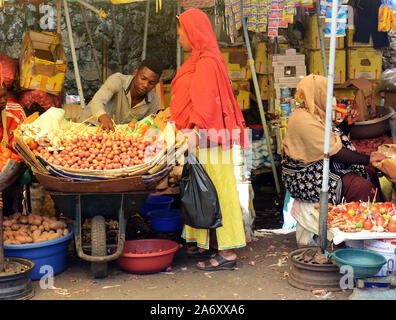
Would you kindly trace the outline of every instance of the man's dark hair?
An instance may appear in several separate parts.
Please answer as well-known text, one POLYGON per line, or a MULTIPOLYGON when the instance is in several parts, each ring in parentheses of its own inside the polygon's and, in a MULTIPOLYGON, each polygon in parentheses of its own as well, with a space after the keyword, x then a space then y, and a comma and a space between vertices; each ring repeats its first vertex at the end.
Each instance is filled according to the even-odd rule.
POLYGON ((144 67, 146 67, 152 71, 160 76, 161 76, 162 73, 164 68, 162 64, 159 60, 160 59, 152 58, 148 58, 144 60, 143 60, 140 65, 139 64, 138 70, 140 70, 144 67))

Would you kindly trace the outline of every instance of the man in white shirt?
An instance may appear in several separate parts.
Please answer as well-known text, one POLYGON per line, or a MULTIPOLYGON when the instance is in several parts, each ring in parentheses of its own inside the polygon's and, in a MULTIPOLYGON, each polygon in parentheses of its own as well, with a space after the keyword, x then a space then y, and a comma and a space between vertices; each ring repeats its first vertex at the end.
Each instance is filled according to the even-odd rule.
POLYGON ((128 124, 132 119, 140 120, 148 116, 157 112, 159 107, 159 98, 153 90, 159 81, 162 71, 161 63, 157 60, 151 59, 147 59, 142 62, 138 68, 134 70, 133 75, 125 75, 120 73, 116 73, 108 77, 106 81, 96 93, 93 98, 82 113, 81 120, 94 116, 94 120, 90 121, 95 124, 99 124, 104 130, 114 130, 114 124, 128 124))

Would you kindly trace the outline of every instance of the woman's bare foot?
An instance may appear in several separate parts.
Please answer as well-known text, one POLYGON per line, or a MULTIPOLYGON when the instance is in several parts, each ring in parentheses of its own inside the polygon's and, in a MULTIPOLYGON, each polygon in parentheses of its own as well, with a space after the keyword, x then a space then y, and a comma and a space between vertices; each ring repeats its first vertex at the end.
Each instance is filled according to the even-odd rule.
MULTIPOLYGON (((237 256, 234 250, 219 250, 218 253, 220 256, 226 260, 233 261, 237 259, 237 256)), ((219 262, 215 259, 210 259, 209 262, 211 265, 215 267, 219 265, 219 262)), ((203 268, 205 267, 205 262, 201 261, 200 260, 197 264, 198 267, 203 268)))

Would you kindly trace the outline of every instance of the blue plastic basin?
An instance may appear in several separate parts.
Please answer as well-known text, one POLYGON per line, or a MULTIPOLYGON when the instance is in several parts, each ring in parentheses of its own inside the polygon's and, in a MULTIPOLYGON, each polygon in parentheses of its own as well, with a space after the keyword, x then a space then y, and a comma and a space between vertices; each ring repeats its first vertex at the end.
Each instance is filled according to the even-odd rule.
POLYGON ((35 265, 30 274, 30 280, 38 280, 47 275, 49 276, 53 269, 53 275, 56 275, 64 271, 66 267, 67 250, 73 233, 69 225, 70 233, 63 237, 53 240, 29 244, 18 245, 4 244, 4 256, 10 256, 27 258, 34 261, 35 265), (42 266, 44 266, 41 271, 40 270, 42 266), (52 270, 49 268, 52 267, 52 270))
POLYGON ((172 209, 167 209, 165 210, 156 210, 148 212, 147 214, 149 218, 152 229, 158 231, 174 231, 182 229, 182 223, 180 214, 180 210, 172 209))
POLYGON ((158 195, 152 195, 148 196, 140 210, 140 214, 143 216, 146 216, 148 212, 156 210, 165 210, 170 209, 171 205, 174 201, 173 197, 158 195))

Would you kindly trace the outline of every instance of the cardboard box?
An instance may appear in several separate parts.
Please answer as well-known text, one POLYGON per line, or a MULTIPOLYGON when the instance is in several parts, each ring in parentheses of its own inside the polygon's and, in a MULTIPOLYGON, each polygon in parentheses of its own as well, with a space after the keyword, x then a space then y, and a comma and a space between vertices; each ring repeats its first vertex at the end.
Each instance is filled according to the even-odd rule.
POLYGON ((36 89, 47 92, 51 94, 57 94, 61 92, 63 87, 67 66, 67 59, 63 47, 60 35, 47 32, 38 32, 27 29, 25 36, 19 59, 20 75, 20 86, 25 89, 36 89))
MULTIPOLYGON (((334 84, 340 84, 346 82, 346 50, 336 50, 335 55, 334 84)), ((324 75, 323 63, 322 59, 321 50, 309 50, 308 57, 308 72, 313 74, 324 75)), ((326 50, 327 67, 329 63, 329 50, 326 50)))
POLYGON ((364 78, 349 80, 342 84, 333 88, 337 91, 340 89, 349 90, 353 90, 355 95, 354 99, 359 113, 358 121, 366 121, 375 117, 376 113, 375 95, 373 82, 364 78))
POLYGON ((351 27, 346 29, 346 46, 350 48, 363 48, 361 47, 369 48, 373 48, 373 43, 371 33, 370 35, 370 39, 369 43, 363 43, 355 42, 353 41, 353 37, 356 29, 351 27))
POLYGON ((78 122, 80 122, 80 118, 82 110, 81 105, 79 104, 64 104, 62 108, 66 111, 65 112, 64 118, 69 121, 78 122))
POLYGON ((270 77, 267 75, 258 75, 258 83, 260 90, 261 99, 264 100, 268 100, 269 96, 270 98, 270 93, 272 90, 269 79, 270 77))
POLYGON ((232 81, 232 86, 234 90, 236 89, 238 90, 237 101, 239 105, 242 110, 246 110, 250 109, 250 82, 248 81, 232 81))
MULTIPOLYGON (((251 70, 247 63, 248 58, 248 54, 247 49, 243 48, 220 48, 222 54, 224 58, 227 65, 227 69, 230 80, 248 80, 252 78, 251 70)), ((183 58, 185 62, 190 56, 192 52, 185 52, 183 58)))
POLYGON ((382 68, 382 51, 371 48, 347 48, 347 75, 348 79, 352 79, 365 78, 371 80, 378 80, 381 78, 382 68))
POLYGON ((254 56, 255 64, 255 69, 257 74, 269 74, 270 72, 269 60, 267 48, 267 44, 264 42, 260 42, 256 45, 255 50, 255 58, 254 56))
MULTIPOLYGON (((320 44, 320 40, 317 19, 317 15, 307 16, 306 31, 304 42, 305 48, 312 50, 321 50, 320 44)), ((325 36, 324 29, 325 31, 325 22, 324 18, 321 18, 321 22, 323 31, 323 36, 326 50, 330 48, 330 38, 325 36)), ((344 49, 345 41, 344 37, 336 37, 336 49, 344 49)))

